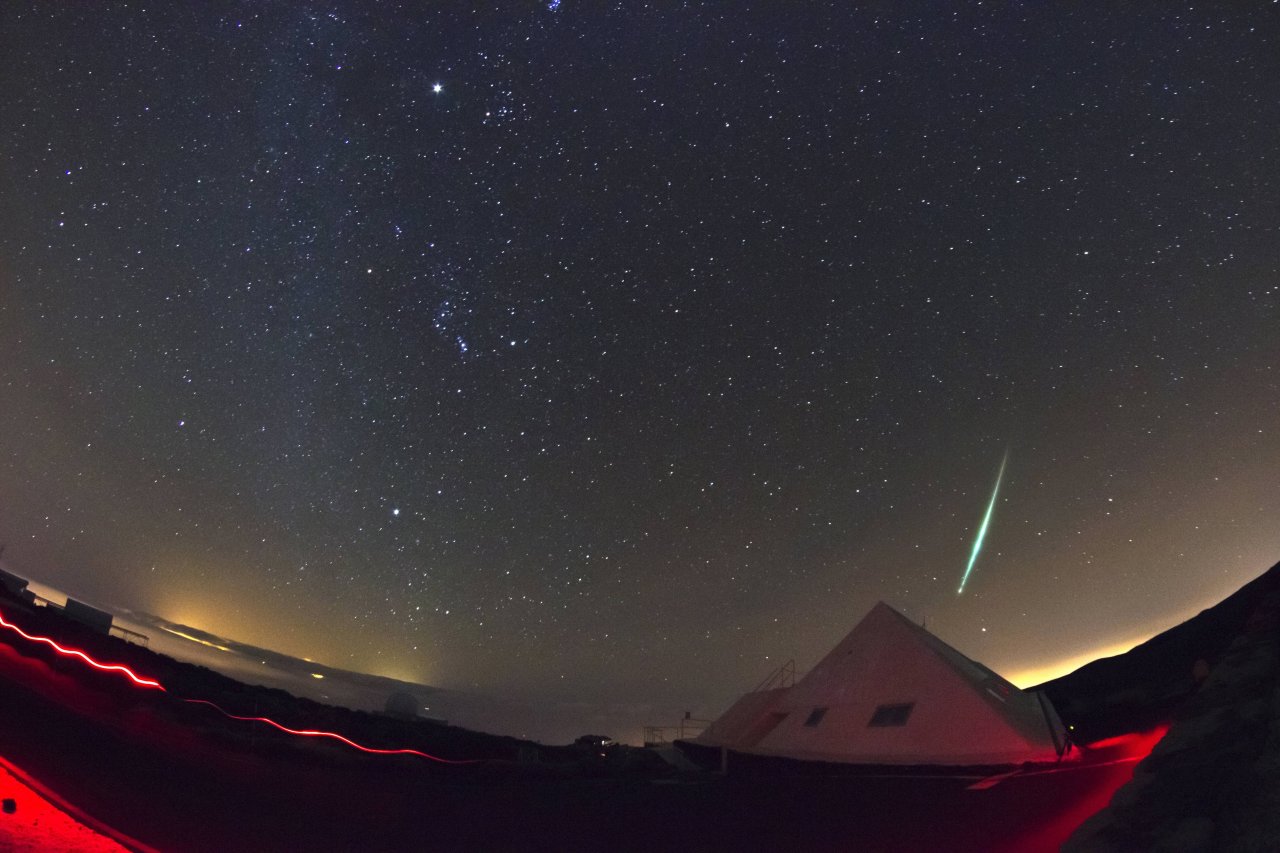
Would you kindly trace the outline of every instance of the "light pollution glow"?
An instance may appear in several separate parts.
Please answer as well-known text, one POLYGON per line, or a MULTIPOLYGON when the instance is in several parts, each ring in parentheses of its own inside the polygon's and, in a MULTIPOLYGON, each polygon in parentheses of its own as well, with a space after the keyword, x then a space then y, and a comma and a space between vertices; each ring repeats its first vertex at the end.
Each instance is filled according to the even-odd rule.
POLYGON ((1008 681, 1021 689, 1025 689, 1066 675, 1093 661, 1126 653, 1151 638, 1152 634, 1144 634, 1134 639, 1097 648, 1091 651, 1056 660, 1051 663, 1020 670, 1006 676, 1008 681))

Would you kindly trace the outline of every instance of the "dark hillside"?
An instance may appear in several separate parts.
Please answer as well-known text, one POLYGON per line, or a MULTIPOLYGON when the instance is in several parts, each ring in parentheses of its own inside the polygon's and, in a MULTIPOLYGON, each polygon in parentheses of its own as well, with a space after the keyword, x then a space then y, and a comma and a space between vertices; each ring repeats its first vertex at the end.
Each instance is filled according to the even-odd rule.
POLYGON ((1076 742, 1088 742, 1153 725, 1166 720, 1193 693, 1211 670, 1223 659, 1237 636, 1253 636, 1273 627, 1280 616, 1280 564, 1276 565, 1218 604, 1121 655, 1094 661, 1067 675, 1031 689, 1045 690, 1066 723, 1073 726, 1076 742))

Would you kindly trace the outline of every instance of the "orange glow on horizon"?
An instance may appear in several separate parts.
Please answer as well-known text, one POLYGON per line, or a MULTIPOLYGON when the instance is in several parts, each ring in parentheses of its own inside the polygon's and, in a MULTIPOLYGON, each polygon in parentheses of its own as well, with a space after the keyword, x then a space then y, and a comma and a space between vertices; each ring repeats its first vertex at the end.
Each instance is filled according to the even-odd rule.
POLYGON ((1006 677, 1008 681, 1023 689, 1066 675, 1093 661, 1122 654, 1216 605, 1236 589, 1231 588, 1222 595, 1210 599, 1199 605, 1183 609, 1155 622, 1149 622, 1138 632, 1130 634, 1130 639, 1120 642, 1113 642, 1098 646, 1090 651, 1058 659, 1051 662, 1012 670, 1012 675, 1006 677))
POLYGON ((162 625, 158 627, 162 630, 186 640, 225 652, 232 652, 230 648, 197 638, 183 632, 166 627, 162 625))
MULTIPOLYGON (((209 700, 185 698, 183 702, 207 705, 214 708, 225 716, 233 720, 260 722, 292 735, 298 736, 334 739, 365 753, 381 755, 413 755, 443 764, 458 765, 481 763, 476 759, 457 760, 441 758, 415 749, 383 749, 367 747, 336 733, 319 730, 295 730, 264 717, 248 717, 233 715, 209 700)), ((166 692, 164 687, 157 681, 140 677, 127 667, 119 664, 104 664, 95 660, 82 651, 64 648, 50 638, 29 634, 19 627, 7 621, 0 614, 0 625, 20 635, 30 641, 48 645, 62 655, 77 658, 99 670, 122 673, 137 685, 166 692)))
POLYGON ((1060 659, 1052 663, 1019 671, 1007 676, 1007 680, 1022 689, 1043 683, 1070 673, 1093 661, 1126 653, 1147 640, 1158 631, 1151 634, 1144 634, 1128 641, 1102 646, 1088 652, 1060 659))

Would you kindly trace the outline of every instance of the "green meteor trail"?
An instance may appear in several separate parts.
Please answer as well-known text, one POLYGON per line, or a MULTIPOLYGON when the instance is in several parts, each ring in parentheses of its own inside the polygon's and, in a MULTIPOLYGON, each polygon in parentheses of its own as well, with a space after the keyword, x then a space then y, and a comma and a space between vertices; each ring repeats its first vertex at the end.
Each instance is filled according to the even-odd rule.
POLYGON ((1008 457, 1008 453, 1006 449, 999 471, 995 487, 977 535, 969 561, 956 594, 962 594, 980 551, 993 513, 1008 457))

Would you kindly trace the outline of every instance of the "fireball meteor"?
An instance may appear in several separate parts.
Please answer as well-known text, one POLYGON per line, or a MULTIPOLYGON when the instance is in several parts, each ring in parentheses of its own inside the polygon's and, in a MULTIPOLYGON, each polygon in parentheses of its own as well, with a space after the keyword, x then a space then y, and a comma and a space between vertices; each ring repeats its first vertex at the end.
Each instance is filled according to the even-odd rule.
POLYGON ((1005 451, 992 495, 976 537, 971 555, 956 595, 962 594, 970 574, 973 569, 980 551, 992 516, 1008 458, 1008 450, 1005 451))

